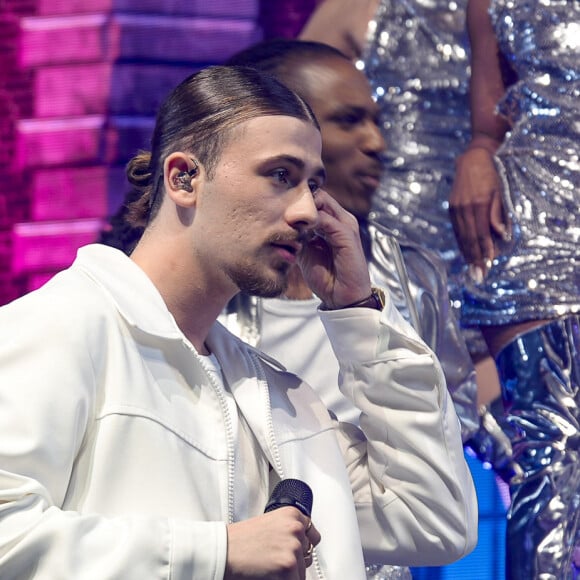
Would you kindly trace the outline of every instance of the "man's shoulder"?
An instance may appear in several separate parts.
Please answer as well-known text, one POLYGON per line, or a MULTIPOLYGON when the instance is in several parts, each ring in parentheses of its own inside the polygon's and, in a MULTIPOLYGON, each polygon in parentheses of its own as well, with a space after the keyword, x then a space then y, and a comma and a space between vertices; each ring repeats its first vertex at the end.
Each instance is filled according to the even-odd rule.
POLYGON ((42 348, 58 345, 61 350, 70 354, 79 349, 98 348, 106 337, 105 329, 108 324, 103 324, 107 309, 106 300, 90 281, 70 268, 57 274, 40 288, 32 291, 0 309, 0 342, 5 338, 10 341, 16 340, 23 345, 27 344, 31 348, 42 348))

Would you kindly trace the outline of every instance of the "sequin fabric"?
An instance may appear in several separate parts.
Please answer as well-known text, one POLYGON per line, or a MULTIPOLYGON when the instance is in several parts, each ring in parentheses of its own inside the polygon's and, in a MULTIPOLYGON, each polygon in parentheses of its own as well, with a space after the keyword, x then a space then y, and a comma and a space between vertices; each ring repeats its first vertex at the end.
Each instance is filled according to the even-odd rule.
POLYGON ((370 81, 375 97, 381 108, 383 130, 388 145, 385 156, 386 168, 381 186, 375 198, 375 217, 397 235, 439 252, 447 265, 451 296, 458 301, 463 283, 464 264, 458 249, 448 212, 448 201, 455 170, 454 160, 464 149, 470 137, 470 125, 468 96, 469 58, 465 24, 466 0, 381 0, 375 18, 370 22, 366 48, 360 65, 370 81))
POLYGON ((580 2, 547 0, 525 1, 499 0, 492 4, 491 13, 500 49, 517 75, 517 81, 509 87, 497 110, 510 120, 511 129, 496 156, 498 170, 504 186, 504 202, 513 224, 513 240, 503 246, 483 284, 468 286, 462 321, 483 325, 500 325, 532 319, 555 318, 580 311, 580 277, 579 273, 580 235, 580 2))
POLYGON ((367 580, 412 580, 412 576, 410 570, 406 567, 384 565, 386 566, 376 565, 367 565, 366 568, 367 580))

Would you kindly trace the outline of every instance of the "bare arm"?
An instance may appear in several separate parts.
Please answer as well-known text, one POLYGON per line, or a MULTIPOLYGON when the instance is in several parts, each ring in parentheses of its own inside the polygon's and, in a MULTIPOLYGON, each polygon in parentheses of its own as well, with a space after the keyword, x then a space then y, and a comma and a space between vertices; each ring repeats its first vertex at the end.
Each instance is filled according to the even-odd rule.
POLYGON ((378 5, 378 0, 324 0, 316 9, 304 27, 299 36, 300 40, 311 40, 325 43, 337 48, 351 58, 359 58, 362 54, 366 40, 366 34, 369 20, 373 17, 378 5))
POLYGON ((473 279, 480 282, 495 255, 494 236, 507 236, 508 228, 501 203, 500 182, 493 161, 493 155, 502 142, 508 127, 507 121, 495 113, 495 107, 506 90, 501 75, 499 50, 488 11, 491 0, 470 0, 467 9, 467 22, 472 52, 472 71, 470 91, 472 131, 472 139, 465 153, 458 158, 455 179, 450 199, 451 217, 460 248, 469 265, 473 279))
POLYGON ((495 113, 495 108, 505 91, 501 73, 499 48, 489 15, 490 0, 469 0, 467 8, 467 25, 472 50, 470 98, 472 127, 472 139, 469 149, 476 147, 483 147, 494 153, 501 143, 508 128, 507 121, 495 113))

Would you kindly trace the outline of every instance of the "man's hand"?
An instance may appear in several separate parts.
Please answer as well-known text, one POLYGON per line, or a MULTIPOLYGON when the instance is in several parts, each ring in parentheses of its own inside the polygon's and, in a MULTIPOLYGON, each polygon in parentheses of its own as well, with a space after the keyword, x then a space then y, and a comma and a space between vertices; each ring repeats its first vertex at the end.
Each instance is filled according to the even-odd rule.
POLYGON ((357 220, 326 192, 318 191, 315 201, 319 214, 315 235, 305 246, 299 258, 299 264, 306 282, 328 309, 339 308, 363 299, 371 294, 371 286, 368 268, 362 247, 357 220))
POLYGON ((496 255, 495 240, 499 237, 506 239, 509 235, 507 221, 504 214, 501 193, 501 184, 490 152, 483 148, 476 147, 468 150, 458 158, 455 179, 450 198, 450 215, 459 247, 469 267, 470 275, 475 282, 481 282, 496 255))
POLYGON ((227 527, 228 545, 225 580, 242 580, 260 579, 283 580, 304 580, 306 568, 312 564, 312 548, 320 542, 321 536, 309 519, 294 507, 283 507, 251 519, 231 524, 227 527))

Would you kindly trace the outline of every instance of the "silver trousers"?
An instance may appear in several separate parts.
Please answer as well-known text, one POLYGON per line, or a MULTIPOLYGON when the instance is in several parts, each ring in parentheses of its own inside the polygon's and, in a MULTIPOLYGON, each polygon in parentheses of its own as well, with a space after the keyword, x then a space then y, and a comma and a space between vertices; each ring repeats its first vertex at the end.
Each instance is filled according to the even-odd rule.
POLYGON ((510 482, 511 505, 508 513, 506 545, 506 577, 510 580, 567 580, 574 576, 572 557, 577 540, 580 509, 579 405, 580 401, 580 316, 573 315, 554 321, 524 334, 512 341, 496 356, 507 417, 515 462, 520 469, 510 482))

